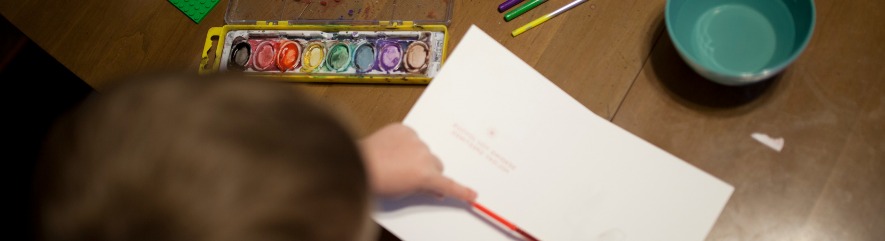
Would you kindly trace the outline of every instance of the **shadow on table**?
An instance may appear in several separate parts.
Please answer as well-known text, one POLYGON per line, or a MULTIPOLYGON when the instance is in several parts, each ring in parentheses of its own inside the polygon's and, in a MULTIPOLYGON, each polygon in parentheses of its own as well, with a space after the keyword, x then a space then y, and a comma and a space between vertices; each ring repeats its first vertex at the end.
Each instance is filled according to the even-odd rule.
POLYGON ((37 161, 45 137, 55 120, 76 106, 88 95, 94 92, 92 88, 36 44, 30 40, 4 17, 0 15, 0 83, 2 83, 2 97, 4 120, 3 138, 7 140, 4 144, 4 154, 2 174, 4 184, 5 218, 13 221, 4 226, 5 230, 4 235, 12 240, 37 240, 37 223, 33 184, 37 161))
POLYGON ((654 74, 649 78, 658 80, 669 92, 668 94, 678 102, 691 108, 720 109, 743 107, 754 108, 757 103, 762 103, 771 95, 769 89, 774 89, 781 79, 783 72, 771 78, 756 83, 743 86, 727 86, 715 83, 702 77, 690 68, 679 55, 666 30, 665 23, 660 21, 658 29, 664 29, 659 39, 651 44, 655 45, 649 59, 653 71, 646 72, 646 74, 654 74))
MULTIPOLYGON (((503 228, 487 217, 475 211, 470 204, 466 203, 463 201, 447 198, 441 200, 427 195, 412 195, 399 200, 386 202, 381 202, 381 211, 386 212, 396 211, 401 209, 422 206, 427 206, 446 207, 458 209, 466 209, 469 213, 489 226, 495 229, 512 240, 524 240, 521 238, 516 236, 511 232, 503 228)), ((391 239, 383 232, 381 238, 382 241, 391 240, 400 240, 398 239, 391 239)))

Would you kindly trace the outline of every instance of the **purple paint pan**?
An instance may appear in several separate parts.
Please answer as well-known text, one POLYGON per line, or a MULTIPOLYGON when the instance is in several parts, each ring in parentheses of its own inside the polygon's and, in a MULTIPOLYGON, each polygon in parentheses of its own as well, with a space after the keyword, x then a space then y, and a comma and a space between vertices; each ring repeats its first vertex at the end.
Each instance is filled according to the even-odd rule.
POLYGON ((403 52, 402 48, 399 43, 395 41, 379 40, 377 46, 378 46, 377 61, 377 65, 380 70, 389 72, 398 69, 403 59, 403 52))

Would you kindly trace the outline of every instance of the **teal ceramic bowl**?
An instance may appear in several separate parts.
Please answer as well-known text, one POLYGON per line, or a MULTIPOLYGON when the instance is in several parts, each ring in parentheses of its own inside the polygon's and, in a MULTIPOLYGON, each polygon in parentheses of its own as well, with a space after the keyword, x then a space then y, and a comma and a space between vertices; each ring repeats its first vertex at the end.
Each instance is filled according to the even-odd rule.
POLYGON ((698 73, 708 79, 721 84, 734 86, 754 83, 774 76, 782 71, 798 57, 810 41, 815 23, 815 9, 813 0, 668 0, 666 7, 666 24, 669 35, 682 58, 698 73))

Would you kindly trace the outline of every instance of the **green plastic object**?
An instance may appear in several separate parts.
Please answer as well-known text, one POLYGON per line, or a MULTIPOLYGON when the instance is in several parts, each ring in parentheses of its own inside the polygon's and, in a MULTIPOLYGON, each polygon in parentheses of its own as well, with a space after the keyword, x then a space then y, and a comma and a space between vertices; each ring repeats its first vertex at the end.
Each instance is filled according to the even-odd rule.
POLYGON ((666 8, 666 22, 668 33, 681 56, 696 72, 709 79, 725 85, 745 85, 769 78, 779 73, 797 58, 810 41, 815 23, 815 9, 813 0, 668 0, 666 8))
POLYGON ((200 23, 211 10, 218 4, 220 0, 167 0, 179 9, 187 16, 197 23, 200 23))
POLYGON ((545 2, 547 0, 532 0, 505 14, 505 21, 510 21, 515 18, 526 12, 539 5, 545 2))

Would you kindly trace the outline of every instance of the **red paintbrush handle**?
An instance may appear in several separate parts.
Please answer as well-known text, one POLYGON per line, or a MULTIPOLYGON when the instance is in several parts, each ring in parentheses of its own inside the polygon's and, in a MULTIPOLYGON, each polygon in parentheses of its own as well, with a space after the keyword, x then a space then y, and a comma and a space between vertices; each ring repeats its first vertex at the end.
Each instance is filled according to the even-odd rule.
POLYGON ((520 229, 518 227, 511 223, 479 204, 474 202, 472 206, 478 209, 487 215, 491 217, 499 222, 504 225, 520 234, 530 241, 538 241, 538 239, 537 239, 520 229))
POLYGON ((479 204, 474 202, 475 203, 472 203, 473 207, 474 207, 480 210, 486 214, 514 231, 518 229, 516 226, 497 215, 479 204))

